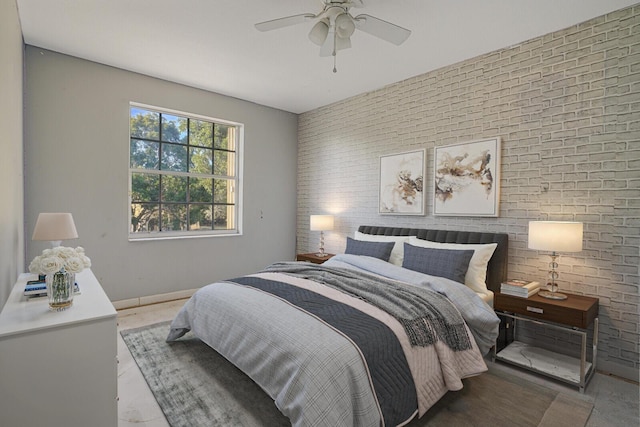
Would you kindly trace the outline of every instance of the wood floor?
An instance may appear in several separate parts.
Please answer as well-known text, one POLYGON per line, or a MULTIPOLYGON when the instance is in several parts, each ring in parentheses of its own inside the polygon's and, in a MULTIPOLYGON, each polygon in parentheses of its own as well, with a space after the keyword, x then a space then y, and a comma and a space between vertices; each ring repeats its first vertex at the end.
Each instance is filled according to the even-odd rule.
MULTIPOLYGON (((168 425, 160 409, 120 335, 118 333, 118 353, 119 363, 118 368, 119 420, 118 427, 164 427, 168 425)), ((621 379, 597 373, 590 382, 584 396, 593 400, 594 408, 586 427, 619 427, 640 426, 640 390, 638 385, 621 379)), ((172 319, 186 300, 168 302, 118 311, 118 330, 134 328, 172 319)), ((497 362, 494 368, 503 370, 535 383, 578 396, 577 389, 497 362)))

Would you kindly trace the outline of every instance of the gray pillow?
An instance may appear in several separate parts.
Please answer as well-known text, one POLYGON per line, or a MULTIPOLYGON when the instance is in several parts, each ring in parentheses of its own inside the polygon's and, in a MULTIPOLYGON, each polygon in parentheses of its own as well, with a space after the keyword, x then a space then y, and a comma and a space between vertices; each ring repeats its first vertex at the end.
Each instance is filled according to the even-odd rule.
POLYGON ((475 250, 456 250, 427 248, 414 246, 408 243, 404 243, 404 252, 403 267, 412 270, 434 276, 444 277, 455 281, 464 284, 465 277, 469 264, 475 250))
POLYGON ((347 244, 345 252, 347 254, 367 256, 378 258, 385 261, 389 261, 390 255, 396 242, 374 242, 357 240, 347 237, 347 244))

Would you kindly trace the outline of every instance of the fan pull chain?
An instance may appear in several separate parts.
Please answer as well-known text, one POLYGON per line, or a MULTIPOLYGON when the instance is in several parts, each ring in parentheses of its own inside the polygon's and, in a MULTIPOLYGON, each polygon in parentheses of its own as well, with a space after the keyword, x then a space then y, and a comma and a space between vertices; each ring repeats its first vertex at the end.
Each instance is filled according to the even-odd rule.
POLYGON ((334 36, 333 45, 334 43, 333 51, 332 56, 333 54, 334 64, 333 73, 337 73, 337 69, 336 65, 337 59, 337 35, 335 29, 335 25, 334 27, 334 36))

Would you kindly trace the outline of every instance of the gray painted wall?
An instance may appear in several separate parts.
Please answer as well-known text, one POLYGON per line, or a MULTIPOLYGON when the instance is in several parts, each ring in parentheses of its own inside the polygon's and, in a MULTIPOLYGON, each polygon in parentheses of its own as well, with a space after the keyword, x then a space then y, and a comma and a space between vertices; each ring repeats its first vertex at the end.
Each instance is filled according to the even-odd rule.
POLYGON ((0 139, 0 199, 2 203, 0 207, 0 307, 3 307, 6 300, 24 263, 23 180, 23 65, 23 40, 15 1, 0 1, 0 74, 0 139))
MULTIPOLYGON (((27 45, 26 52, 25 146, 26 182, 26 230, 29 238, 39 212, 72 212, 79 234, 78 240, 62 242, 66 246, 83 246, 92 261, 92 268, 112 301, 196 288, 217 280, 255 271, 274 261, 294 258, 295 250, 297 131, 297 115, 45 50, 27 45), (244 211, 242 236, 135 242, 128 242, 128 215, 129 105, 131 101, 243 123, 245 127, 244 154, 244 211)), ((47 243, 27 241, 27 264, 46 247, 47 243)))
MULTIPOLYGON (((560 255, 560 286, 566 291, 600 298, 600 333, 598 367, 637 381, 639 369, 640 301, 638 267, 640 187, 640 36, 638 29, 640 6, 635 6, 547 35, 403 81, 390 86, 302 114, 299 120, 298 202, 298 251, 305 252, 317 249, 319 232, 309 232, 309 214, 336 213, 336 230, 326 233, 326 251, 338 253, 344 250, 346 235, 352 235, 360 224, 497 232, 509 233, 510 240, 509 276, 545 281, 549 260, 548 253, 527 249, 528 221, 542 219, 583 221, 585 227, 583 252, 560 255), (433 217, 433 147, 497 136, 502 137, 501 201, 499 218, 433 217), (380 216, 378 210, 379 156, 425 148, 428 156, 425 180, 426 216, 380 216)), ((554 345, 567 346, 563 336, 554 345)))

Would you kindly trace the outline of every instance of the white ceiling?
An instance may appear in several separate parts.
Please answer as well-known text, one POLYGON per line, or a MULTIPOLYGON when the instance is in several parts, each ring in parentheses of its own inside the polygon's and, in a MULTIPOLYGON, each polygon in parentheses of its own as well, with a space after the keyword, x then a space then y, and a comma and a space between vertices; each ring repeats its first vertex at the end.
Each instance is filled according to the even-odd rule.
POLYGON ((319 48, 306 38, 313 22, 263 33, 254 28, 254 23, 302 13, 317 13, 323 8, 320 0, 16 0, 25 43, 74 56, 297 113, 304 112, 466 59, 564 28, 633 4, 639 0, 363 0, 364 8, 352 9, 352 15, 365 13, 412 30, 410 38, 399 47, 359 31, 352 36, 352 48, 337 52, 337 73, 333 74, 333 58, 319 56, 319 48))

